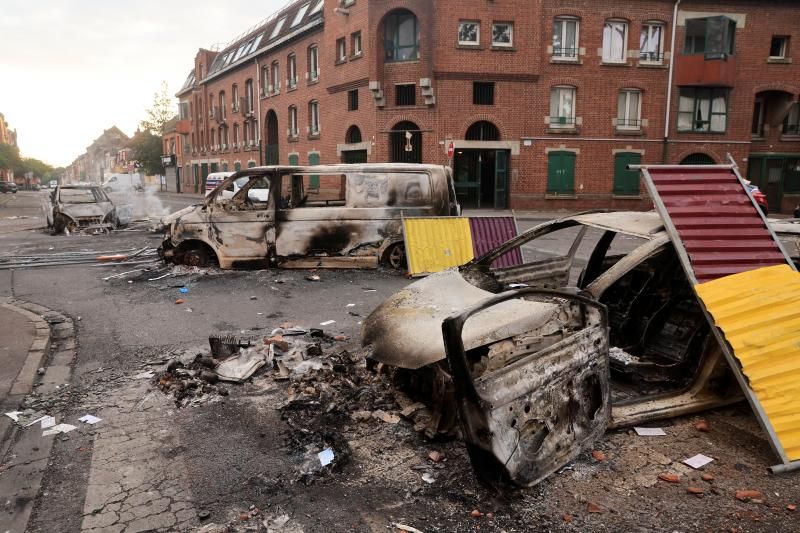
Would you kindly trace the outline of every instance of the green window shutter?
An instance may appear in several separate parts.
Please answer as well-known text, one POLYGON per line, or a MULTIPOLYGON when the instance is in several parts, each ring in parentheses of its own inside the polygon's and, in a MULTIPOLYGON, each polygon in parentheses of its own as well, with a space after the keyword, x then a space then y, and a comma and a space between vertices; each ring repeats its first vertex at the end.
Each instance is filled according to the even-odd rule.
POLYGON ((569 152, 558 151, 556 152, 549 152, 548 158, 547 194, 563 194, 570 195, 574 194, 575 153, 569 152))
POLYGON ((249 163, 248 161, 248 168, 252 168, 256 166, 256 163, 254 161, 250 161, 249 163))
MULTIPOLYGON (((309 188, 312 189, 320 189, 320 175, 310 175, 309 188)), ((320 154, 315 152, 308 155, 309 165, 320 165, 320 154)))
POLYGON ((288 158, 289 165, 292 166, 298 166, 299 164, 299 156, 296 154, 290 154, 288 158))
POLYGON ((218 171, 218 164, 216 163, 211 163, 210 168, 210 173, 214 173, 218 171))
POLYGON ((223 172, 227 172, 229 167, 227 162, 223 162, 222 168, 223 172))
POLYGON ((236 172, 240 171, 241 169, 241 164, 240 162, 236 162, 234 167, 236 172))
POLYGON ((637 196, 640 194, 639 181, 639 171, 627 170, 627 165, 637 165, 641 163, 641 155, 637 153, 616 153, 614 161, 614 186, 613 193, 617 195, 624 195, 637 196))

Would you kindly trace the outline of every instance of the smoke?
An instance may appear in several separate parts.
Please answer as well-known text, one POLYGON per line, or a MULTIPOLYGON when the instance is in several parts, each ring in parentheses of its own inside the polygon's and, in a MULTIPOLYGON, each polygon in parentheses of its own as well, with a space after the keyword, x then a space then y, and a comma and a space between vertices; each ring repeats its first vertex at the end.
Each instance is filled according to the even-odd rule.
POLYGON ((127 204, 131 206, 131 212, 132 220, 158 220, 163 216, 169 214, 169 209, 163 205, 157 193, 157 187, 145 187, 144 190, 135 190, 129 189, 117 192, 113 192, 109 194, 115 205, 122 205, 127 204))

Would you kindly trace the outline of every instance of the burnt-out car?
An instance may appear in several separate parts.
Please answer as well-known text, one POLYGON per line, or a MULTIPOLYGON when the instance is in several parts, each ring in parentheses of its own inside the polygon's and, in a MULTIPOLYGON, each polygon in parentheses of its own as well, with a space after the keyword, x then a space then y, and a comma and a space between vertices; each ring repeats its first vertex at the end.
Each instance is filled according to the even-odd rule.
POLYGON ((113 229, 127 225, 131 218, 131 205, 115 205, 102 188, 98 186, 84 185, 59 185, 51 193, 43 193, 43 209, 48 227, 55 234, 65 233, 69 234, 77 231, 96 232, 107 232, 113 229))
POLYGON ((299 167, 293 166, 271 166, 250 168, 229 176, 207 195, 203 204, 188 207, 161 220, 167 234, 159 252, 166 261, 201 266, 215 260, 223 269, 253 263, 290 268, 354 268, 375 267, 381 262, 400 269, 406 264, 402 225, 402 216, 455 216, 459 211, 450 169, 444 166, 405 164, 360 164, 299 167), (230 199, 224 196, 233 183, 240 186, 230 199), (266 195, 250 194, 257 189, 270 191, 266 195))
POLYGON ((447 433, 458 419, 477 474, 490 482, 509 480, 522 485, 533 485, 569 461, 608 428, 628 425, 695 412, 741 400, 741 394, 657 213, 582 213, 541 224, 461 267, 443 271, 409 285, 383 302, 363 323, 363 343, 370 348, 370 359, 394 367, 397 385, 432 409, 429 431, 447 433), (492 261, 520 245, 528 262, 517 266, 491 268, 492 261))

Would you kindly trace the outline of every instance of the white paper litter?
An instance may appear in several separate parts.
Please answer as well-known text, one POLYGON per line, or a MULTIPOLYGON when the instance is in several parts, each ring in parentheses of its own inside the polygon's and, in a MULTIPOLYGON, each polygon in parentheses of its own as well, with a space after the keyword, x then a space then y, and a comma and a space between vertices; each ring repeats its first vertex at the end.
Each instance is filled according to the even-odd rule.
POLYGON ((520 283, 511 283, 510 285, 509 283, 509 288, 522 288, 530 286, 528 284, 520 283))
POLYGON ((429 484, 431 484, 435 482, 435 477, 430 473, 427 472, 422 475, 422 480, 429 484))
POLYGON ((337 321, 334 320, 327 320, 329 321, 321 322, 320 324, 321 326, 325 326, 333 324, 337 321))
POLYGON ((10 412, 6 412, 5 415, 12 419, 14 422, 18 422, 19 418, 19 415, 23 412, 17 411, 14 411, 10 412))
POLYGON ((334 453, 332 449, 328 448, 318 453, 318 455, 320 462, 323 467, 326 466, 332 462, 334 458, 334 453))
POLYGON ((67 433, 77 428, 72 425, 63 423, 52 427, 51 429, 45 430, 42 434, 43 437, 57 434, 62 433, 67 433))
POLYGON ((41 429, 45 429, 56 426, 56 422, 55 417, 51 416, 45 416, 40 419, 41 423, 41 429))
POLYGON ((652 428, 634 427, 635 432, 640 436, 664 436, 666 435, 665 431, 661 428, 652 428))
POLYGON ((91 425, 95 424, 102 420, 102 419, 89 414, 87 414, 80 418, 79 417, 79 421, 84 422, 91 425))
POLYGON ((406 525, 399 523, 392 523, 392 526, 402 531, 409 533, 423 533, 422 531, 418 529, 411 526, 406 525))
POLYGON ((356 304, 352 303, 349 303, 345 306, 348 308, 355 307, 356 304))
POLYGON ((683 463, 688 465, 695 469, 698 469, 706 465, 715 459, 709 457, 702 454, 698 454, 682 461, 683 463))
POLYGON ((152 371, 147 371, 138 374, 134 376, 134 379, 152 379, 155 375, 156 374, 152 371))

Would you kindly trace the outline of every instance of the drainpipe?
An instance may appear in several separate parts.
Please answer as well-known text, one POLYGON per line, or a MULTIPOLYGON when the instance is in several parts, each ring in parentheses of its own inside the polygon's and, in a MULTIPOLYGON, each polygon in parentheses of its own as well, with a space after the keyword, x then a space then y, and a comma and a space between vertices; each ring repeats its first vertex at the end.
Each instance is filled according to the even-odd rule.
POLYGON ((262 143, 260 123, 260 99, 261 101, 260 69, 259 60, 257 56, 254 60, 256 68, 255 76, 254 77, 256 81, 256 89, 254 97, 254 104, 256 116, 258 145, 259 159, 259 166, 263 166, 264 160, 262 149, 262 143))
POLYGON ((675 56, 676 54, 675 47, 677 24, 678 7, 682 0, 676 0, 673 11, 670 52, 670 59, 668 75, 668 81, 666 101, 665 120, 665 126, 663 139, 662 159, 662 163, 667 164, 667 157, 669 134, 670 124, 671 104, 673 85, 673 77, 675 56))

